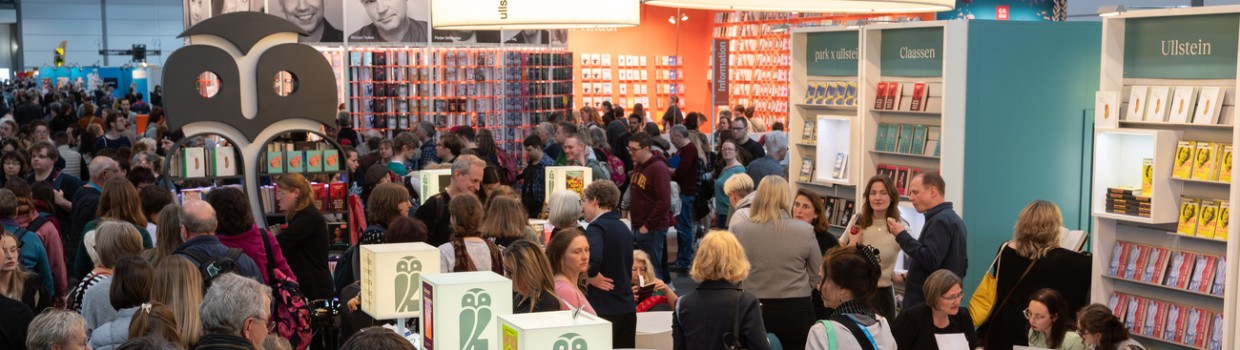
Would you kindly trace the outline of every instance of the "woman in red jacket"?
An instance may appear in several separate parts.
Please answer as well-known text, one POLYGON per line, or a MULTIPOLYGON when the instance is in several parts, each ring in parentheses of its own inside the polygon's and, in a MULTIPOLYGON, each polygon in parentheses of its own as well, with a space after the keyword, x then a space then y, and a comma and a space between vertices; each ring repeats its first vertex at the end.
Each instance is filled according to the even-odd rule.
POLYGON ((261 272, 265 281, 272 281, 273 270, 279 270, 286 276, 295 279, 296 277, 286 261, 279 243, 271 233, 264 229, 260 229, 256 224, 250 207, 248 198, 239 189, 232 187, 223 187, 212 190, 207 197, 207 201, 216 211, 219 224, 215 236, 226 246, 239 249, 253 260, 261 272), (270 262, 274 262, 274 266, 268 266, 270 262))

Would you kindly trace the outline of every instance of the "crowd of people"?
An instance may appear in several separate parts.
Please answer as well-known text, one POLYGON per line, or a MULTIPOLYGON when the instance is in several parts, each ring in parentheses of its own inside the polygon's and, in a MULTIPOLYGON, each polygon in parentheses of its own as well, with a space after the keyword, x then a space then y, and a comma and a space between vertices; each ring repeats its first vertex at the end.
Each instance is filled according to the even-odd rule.
POLYGON ((994 267, 998 300, 985 320, 973 320, 963 304, 967 234, 965 224, 945 199, 948 184, 934 172, 914 176, 904 195, 925 221, 920 232, 911 232, 898 207, 902 199, 891 179, 879 175, 867 181, 852 225, 836 236, 821 197, 810 190, 790 191, 786 168, 788 137, 777 122, 767 132, 743 105, 720 114, 714 133, 703 133, 708 117, 674 108, 653 121, 640 104, 627 114, 620 106, 585 107, 569 115, 553 115, 521 142, 523 160, 504 150, 488 129, 463 126, 445 129, 421 122, 389 139, 351 127, 347 114, 323 131, 342 145, 346 174, 336 179, 307 178, 298 173, 273 177, 283 224, 271 230, 261 227, 244 192, 236 187, 216 187, 200 200, 176 201, 175 187, 190 185, 161 176, 171 146, 185 136, 166 128, 158 94, 148 104, 137 91, 121 95, 29 80, 4 85, 0 123, 0 222, 6 229, 0 240, 0 310, 0 347, 7 349, 294 349, 331 347, 413 349, 405 339, 357 308, 361 301, 358 245, 425 241, 441 251, 441 272, 492 271, 513 280, 514 313, 579 310, 611 321, 614 347, 633 347, 638 311, 673 310, 673 338, 676 349, 768 348, 801 349, 938 349, 945 336, 973 348, 1004 349, 1025 345, 1059 349, 1139 349, 1107 307, 1088 304, 1090 258, 1058 247, 1062 218, 1056 204, 1035 200, 1016 218, 1012 239, 999 248, 994 267), (315 203, 310 182, 343 180, 365 223, 352 228, 350 246, 330 270, 328 218, 315 203), (562 165, 590 167, 594 179, 580 191, 544 191, 546 167, 562 165), (450 169, 450 183, 440 193, 420 194, 414 172, 427 169, 450 169), (298 297, 319 309, 340 300, 338 330, 318 327, 318 317, 298 313, 298 297), (530 218, 545 218, 555 229, 546 239, 526 225, 530 218), (674 273, 688 274, 700 284, 693 290, 674 288, 674 273), (150 114, 150 124, 138 134, 136 114, 150 114), (906 286, 898 306, 893 283, 906 286), (896 257, 905 253, 908 263, 897 270, 896 257), (666 243, 675 234, 675 259, 666 243))

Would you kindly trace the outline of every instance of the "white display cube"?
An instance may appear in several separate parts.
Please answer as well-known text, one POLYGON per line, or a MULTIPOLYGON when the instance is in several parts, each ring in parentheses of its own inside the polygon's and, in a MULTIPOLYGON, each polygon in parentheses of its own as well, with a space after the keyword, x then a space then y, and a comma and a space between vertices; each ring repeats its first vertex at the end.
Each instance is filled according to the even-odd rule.
POLYGON ((610 322, 581 311, 574 319, 572 311, 547 312, 507 315, 499 317, 504 350, 537 349, 562 349, 581 350, 612 349, 612 326, 610 322))
POLYGON ((439 193, 447 188, 451 181, 451 169, 430 169, 416 172, 415 177, 420 180, 418 185, 418 189, 421 203, 424 203, 432 196, 439 193))
POLYGON ((500 350, 499 328, 496 317, 502 315, 511 315, 513 306, 512 281, 491 271, 445 273, 423 276, 422 294, 423 310, 420 326, 423 350, 500 350))
POLYGON ((552 193, 559 190, 570 190, 582 195, 585 187, 593 181, 592 168, 581 166, 552 166, 545 169, 545 202, 549 202, 552 193))
POLYGON ((361 309, 375 319, 387 319, 419 317, 421 309, 421 278, 426 274, 438 274, 440 270, 440 250, 423 242, 409 243, 362 245, 359 253, 360 273, 360 287, 361 309))

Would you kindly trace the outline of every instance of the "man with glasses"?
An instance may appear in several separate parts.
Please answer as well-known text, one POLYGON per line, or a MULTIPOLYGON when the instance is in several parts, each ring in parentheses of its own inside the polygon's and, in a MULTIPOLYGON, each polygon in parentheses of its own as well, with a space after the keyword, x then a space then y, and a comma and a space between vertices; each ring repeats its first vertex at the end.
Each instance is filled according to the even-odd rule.
POLYGON ((650 135, 643 132, 632 134, 627 149, 633 156, 636 168, 630 179, 630 219, 633 227, 637 232, 636 239, 637 247, 648 254, 657 276, 662 280, 670 281, 670 273, 665 256, 667 231, 672 221, 670 209, 671 201, 671 174, 664 158, 659 154, 651 151, 652 140, 650 135))
MULTIPOLYGON (((748 134, 749 124, 749 120, 743 117, 739 116, 733 121, 731 130, 732 136, 740 145, 742 149, 749 153, 749 159, 757 159, 767 156, 761 144, 750 138, 748 134)), ((759 177, 754 179, 755 182, 760 181, 759 177)))
POLYGON ((201 321, 204 333, 194 349, 262 349, 265 338, 273 332, 275 323, 270 322, 271 312, 271 289, 252 279, 226 273, 215 278, 202 300, 200 309, 201 321))
POLYGON ((925 302, 922 288, 931 272, 946 268, 961 277, 965 276, 968 265, 965 224, 961 218, 953 209, 952 203, 945 200, 945 184, 942 177, 934 173, 922 173, 912 177, 906 194, 916 210, 925 215, 925 222, 918 238, 914 238, 906 231, 904 225, 889 217, 887 227, 908 257, 910 264, 905 280, 906 291, 902 306, 906 308, 925 302))

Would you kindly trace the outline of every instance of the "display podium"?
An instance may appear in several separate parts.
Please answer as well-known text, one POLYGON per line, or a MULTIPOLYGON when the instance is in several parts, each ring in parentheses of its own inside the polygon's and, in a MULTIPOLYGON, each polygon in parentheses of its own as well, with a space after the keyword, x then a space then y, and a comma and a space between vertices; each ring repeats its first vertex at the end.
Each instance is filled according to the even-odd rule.
POLYGON ((447 349, 478 350, 500 350, 499 329, 496 316, 512 314, 512 281, 490 271, 477 271, 427 275, 422 277, 422 294, 423 310, 420 328, 423 350, 447 349))
POLYGON ((375 319, 389 319, 419 317, 421 312, 421 282, 425 274, 438 274, 440 270, 440 250, 423 242, 407 243, 364 245, 360 246, 360 263, 361 309, 375 319))
POLYGON ((572 311, 547 312, 507 315, 499 317, 503 350, 540 349, 570 349, 577 350, 612 349, 612 328, 610 322, 584 312, 578 312, 575 318, 572 311))

